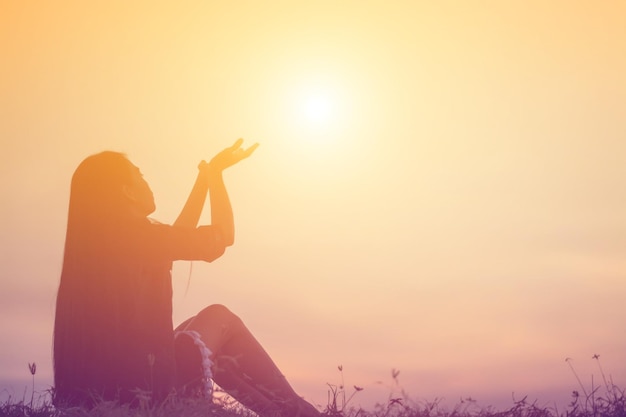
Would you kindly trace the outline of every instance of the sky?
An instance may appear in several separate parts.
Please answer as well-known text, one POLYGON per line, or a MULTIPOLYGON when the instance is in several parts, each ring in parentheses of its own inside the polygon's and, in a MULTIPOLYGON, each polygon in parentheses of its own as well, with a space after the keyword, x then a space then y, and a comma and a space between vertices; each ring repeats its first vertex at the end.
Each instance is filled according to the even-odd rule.
MULTIPOLYGON (((581 390, 571 367, 589 391, 607 378, 626 387, 626 217, 626 25, 626 3, 619 1, 201 1, 84 1, 30 2, 10 0, 0 2, 0 195, 0 330, 5 338, 0 347, 0 395, 21 399, 31 386, 27 363, 37 362, 36 389, 42 391, 52 385, 51 348, 54 302, 61 268, 71 174, 85 156, 107 149, 124 152, 141 169, 155 194, 158 221, 173 223, 191 188, 198 163, 243 137, 246 144, 261 143, 254 155, 224 174, 234 209, 238 241, 215 263, 177 262, 173 270, 175 324, 213 303, 225 304, 245 321, 301 395, 320 406, 326 405, 329 383, 363 387, 349 405, 368 407, 404 390, 415 401, 439 399, 450 406, 469 396, 485 406, 507 407, 525 396, 541 405, 564 409, 573 390, 581 390)), ((200 222, 211 223, 208 211, 200 222)))

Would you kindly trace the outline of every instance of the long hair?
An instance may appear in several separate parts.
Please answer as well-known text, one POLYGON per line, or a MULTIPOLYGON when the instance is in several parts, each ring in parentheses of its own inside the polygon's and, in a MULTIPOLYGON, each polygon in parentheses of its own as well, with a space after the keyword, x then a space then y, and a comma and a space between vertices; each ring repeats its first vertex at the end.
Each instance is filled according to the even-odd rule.
POLYGON ((55 389, 55 404, 89 404, 95 395, 106 399, 115 395, 111 391, 124 364, 112 364, 121 356, 119 351, 124 349, 124 314, 131 304, 128 299, 129 289, 125 288, 128 271, 121 271, 126 256, 132 256, 125 244, 125 234, 132 233, 132 219, 129 201, 124 197, 123 188, 130 181, 132 164, 122 153, 107 151, 87 157, 78 167, 72 176, 63 264, 56 305, 53 348, 55 389))

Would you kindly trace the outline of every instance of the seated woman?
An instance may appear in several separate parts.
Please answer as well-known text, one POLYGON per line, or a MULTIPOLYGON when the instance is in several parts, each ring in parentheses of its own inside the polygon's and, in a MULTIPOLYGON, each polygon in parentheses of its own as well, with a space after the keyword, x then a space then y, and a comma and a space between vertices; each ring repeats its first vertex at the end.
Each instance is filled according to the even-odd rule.
POLYGON ((232 209, 222 176, 223 170, 250 156, 257 145, 243 150, 241 139, 208 162, 201 161, 197 179, 182 212, 173 225, 155 223, 146 217, 156 209, 152 192, 140 171, 123 154, 107 151, 86 158, 77 168, 72 179, 63 265, 57 299, 54 332, 54 403, 59 406, 93 406, 97 401, 110 400, 136 405, 141 392, 157 404, 173 394, 194 395, 208 394, 211 379, 240 402, 262 416, 320 416, 316 409, 297 395, 268 355, 239 318, 221 305, 209 306, 174 329, 172 319, 172 288, 170 272, 173 260, 201 260, 212 262, 234 243, 234 226, 232 209), (197 226, 208 193, 210 195, 211 225, 197 226))

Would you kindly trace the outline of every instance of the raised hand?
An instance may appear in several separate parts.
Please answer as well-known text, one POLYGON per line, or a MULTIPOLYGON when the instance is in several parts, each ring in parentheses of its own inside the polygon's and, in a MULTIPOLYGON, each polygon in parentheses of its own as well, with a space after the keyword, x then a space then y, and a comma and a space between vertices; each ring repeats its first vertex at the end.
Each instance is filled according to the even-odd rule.
POLYGON ((202 171, 217 173, 220 172, 229 167, 250 156, 260 144, 256 143, 246 149, 241 146, 243 143, 243 139, 238 139, 233 145, 223 150, 216 155, 207 164, 203 159, 200 163, 198 168, 202 171))

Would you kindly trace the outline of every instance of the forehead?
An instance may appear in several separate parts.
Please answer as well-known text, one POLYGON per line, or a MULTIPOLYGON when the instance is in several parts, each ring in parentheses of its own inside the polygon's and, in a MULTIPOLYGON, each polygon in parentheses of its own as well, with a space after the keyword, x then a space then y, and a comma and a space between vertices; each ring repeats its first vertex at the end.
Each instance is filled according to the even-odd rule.
POLYGON ((131 177, 133 181, 135 181, 143 178, 143 175, 139 167, 135 166, 134 164, 130 163, 130 179, 131 177))

